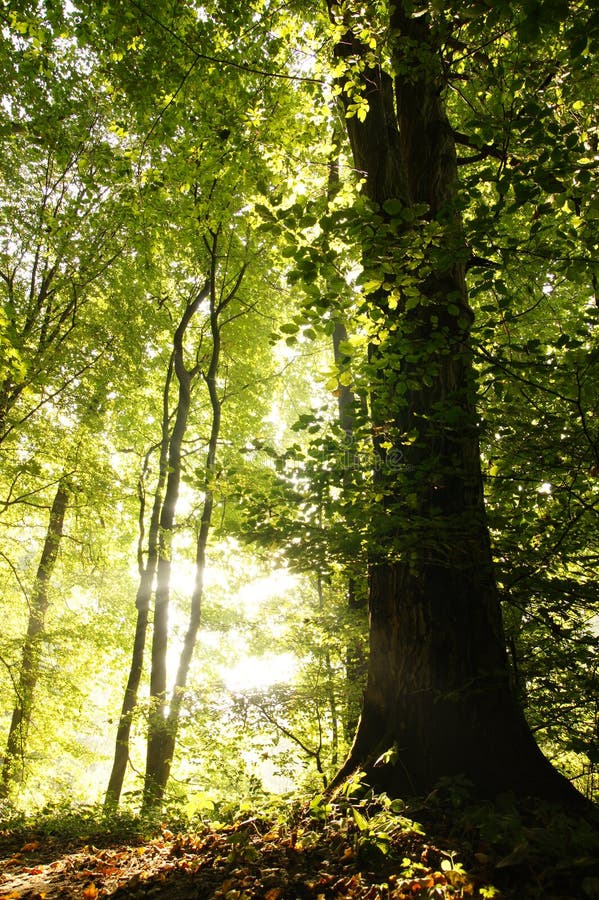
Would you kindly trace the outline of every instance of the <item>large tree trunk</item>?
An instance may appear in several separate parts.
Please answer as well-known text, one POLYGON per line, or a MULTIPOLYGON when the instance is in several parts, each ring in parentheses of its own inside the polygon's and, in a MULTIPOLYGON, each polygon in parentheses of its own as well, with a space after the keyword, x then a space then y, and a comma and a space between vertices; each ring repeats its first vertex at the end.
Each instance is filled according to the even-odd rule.
MULTIPOLYGON (((366 192, 378 217, 374 231, 364 228, 364 266, 387 285, 371 297, 381 326, 371 347, 371 407, 375 447, 380 463, 375 481, 381 507, 374 521, 369 581, 370 649, 368 678, 361 718, 350 755, 338 780, 357 767, 365 769, 372 784, 398 795, 428 792, 444 776, 466 775, 478 793, 493 794, 506 789, 563 799, 578 795, 541 755, 511 694, 499 600, 494 578, 480 471, 474 380, 469 339, 472 315, 467 303, 465 280, 466 254, 456 202, 457 170, 453 134, 443 106, 441 63, 426 16, 410 17, 399 2, 390 15, 395 82, 373 63, 357 36, 362 22, 348 27, 336 51, 360 81, 370 109, 363 123, 355 116, 346 120, 355 167, 366 175, 366 192)), ((331 16, 340 11, 329 1, 331 16)))
POLYGON ((58 485, 51 510, 43 549, 37 571, 32 593, 27 631, 22 651, 21 664, 16 692, 16 702, 11 719, 0 784, 0 797, 7 797, 13 780, 23 780, 17 777, 17 764, 20 759, 22 771, 33 707, 34 692, 39 678, 46 615, 49 605, 49 586, 55 566, 61 540, 70 491, 66 480, 62 479, 58 485))

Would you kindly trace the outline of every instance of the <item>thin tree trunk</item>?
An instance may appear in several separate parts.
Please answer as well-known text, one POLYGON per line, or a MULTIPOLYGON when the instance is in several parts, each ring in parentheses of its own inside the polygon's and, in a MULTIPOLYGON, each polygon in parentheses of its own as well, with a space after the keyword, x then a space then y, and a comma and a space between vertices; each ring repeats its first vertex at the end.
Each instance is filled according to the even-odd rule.
POLYGON ((33 708, 34 693, 39 679, 46 614, 49 606, 49 587, 54 570, 63 533, 64 521, 70 493, 67 481, 63 477, 58 485, 51 510, 43 549, 37 571, 31 598, 28 626, 22 651, 20 672, 16 691, 17 695, 9 729, 0 786, 0 797, 8 796, 13 781, 22 781, 24 777, 24 761, 33 708), (20 760, 20 776, 16 771, 20 760))
POLYGON ((149 810, 154 804, 155 785, 161 778, 161 767, 168 735, 166 718, 168 629, 170 594, 172 538, 181 474, 181 452, 190 406, 190 387, 188 378, 180 382, 174 427, 170 442, 168 459, 169 469, 159 528, 159 547, 156 574, 156 584, 151 659, 150 686, 150 703, 143 807, 149 810))
POLYGON ((207 377, 211 398, 213 417, 206 464, 206 483, 203 508, 196 542, 195 575, 188 625, 181 653, 174 687, 171 695, 165 733, 160 769, 154 774, 154 786, 153 803, 158 804, 162 800, 170 774, 178 732, 181 710, 187 684, 188 675, 200 625, 206 563, 206 553, 214 503, 214 494, 211 483, 215 470, 216 452, 221 419, 220 404, 214 380, 210 391, 210 381, 207 377))
MULTIPOLYGON (((337 699, 335 689, 335 678, 329 650, 326 647, 324 656, 326 679, 326 691, 331 719, 331 768, 337 768, 339 756, 339 717, 337 699)), ((319 604, 319 612, 324 613, 324 599, 323 578, 321 572, 317 572, 317 592, 319 604)))
POLYGON ((195 566, 195 578, 187 630, 180 656, 176 678, 171 696, 160 748, 146 772, 146 782, 149 788, 146 792, 145 805, 147 809, 158 807, 162 801, 170 775, 189 672, 201 619, 207 549, 214 505, 214 482, 222 413, 222 401, 219 395, 217 381, 221 352, 222 314, 235 297, 242 283, 246 267, 242 266, 230 290, 219 298, 217 294, 217 272, 219 231, 211 233, 211 242, 205 241, 211 260, 211 268, 209 280, 210 314, 210 325, 212 348, 207 370, 204 377, 209 396, 211 415, 211 430, 207 448, 205 468, 204 501, 196 543, 195 566))
POLYGON ((148 811, 156 805, 164 777, 165 759, 170 744, 169 739, 167 715, 167 669, 168 627, 172 560, 171 556, 173 531, 180 484, 182 447, 187 425, 190 407, 192 382, 198 371, 198 365, 189 370, 184 365, 184 342, 186 330, 193 316, 207 295, 207 285, 187 307, 174 336, 174 369, 178 384, 178 395, 168 449, 168 473, 164 497, 159 518, 158 555, 156 570, 156 582, 150 680, 150 703, 143 805, 143 810, 148 811))
MULTIPOLYGON (((368 679, 360 723, 350 755, 337 780, 360 766, 374 785, 399 795, 427 792, 444 776, 465 775, 482 795, 511 789, 565 800, 577 794, 541 755, 512 696, 498 594, 495 583, 483 497, 475 403, 475 386, 469 335, 473 316, 467 304, 465 277, 466 252, 457 207, 457 169, 453 135, 442 101, 443 80, 440 56, 425 16, 411 17, 398 2, 390 14, 396 82, 375 66, 350 26, 336 48, 337 57, 364 61, 361 83, 370 108, 364 123, 355 116, 346 120, 356 169, 366 174, 366 192, 382 222, 376 236, 364 239, 364 265, 392 285, 371 298, 384 315, 384 331, 370 353, 373 430, 380 464, 375 486, 383 499, 376 522, 369 578, 370 648, 368 679), (424 267, 415 262, 424 248, 424 267)), ((329 1, 331 15, 340 10, 329 1)))
POLYGON ((140 500, 138 562, 140 580, 136 596, 137 615, 130 669, 117 731, 113 763, 105 798, 105 808, 109 810, 118 808, 129 758, 129 747, 133 717, 136 706, 143 668, 149 612, 158 559, 159 527, 163 494, 168 468, 168 446, 170 417, 169 400, 173 369, 173 359, 171 355, 163 392, 162 435, 160 447, 158 479, 156 484, 148 532, 147 555, 144 563, 143 546, 145 505, 144 478, 150 454, 146 456, 144 470, 140 476, 140 500))

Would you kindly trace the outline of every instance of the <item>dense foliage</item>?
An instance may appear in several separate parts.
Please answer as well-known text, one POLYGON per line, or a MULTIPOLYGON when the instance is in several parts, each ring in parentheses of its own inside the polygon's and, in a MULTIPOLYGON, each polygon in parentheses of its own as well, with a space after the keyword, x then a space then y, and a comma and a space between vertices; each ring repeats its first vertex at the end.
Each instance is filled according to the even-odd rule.
MULTIPOLYGON (((2 795, 11 806, 30 809, 58 796, 98 803, 107 789, 119 723, 128 725, 121 782, 110 802, 149 807, 163 801, 193 814, 226 818, 234 807, 326 787, 351 745, 367 665, 367 562, 388 548, 389 508, 379 460, 393 473, 394 440, 380 426, 372 385, 392 384, 400 365, 390 352, 398 318, 422 307, 421 284, 445 252, 442 229, 423 208, 390 199, 377 208, 343 138, 344 121, 368 122, 363 71, 395 65, 397 44, 384 2, 335 4, 247 2, 8 2, 0 14, 0 299, 0 516, 2 795), (363 55, 344 59, 333 51, 349 28, 363 55), (388 260, 401 244, 402 267, 388 260)), ((425 20, 442 59, 443 96, 459 153, 459 208, 465 244, 485 497, 514 689, 543 751, 589 797, 597 796, 599 752, 597 564, 598 558, 599 368, 596 232, 598 139, 592 61, 597 50, 599 18, 588 2, 404 3, 406 16, 425 20)), ((419 543, 414 519, 407 520, 408 540, 419 543)), ((429 387, 427 372, 404 392, 429 387)), ((409 477, 404 473, 404 506, 411 507, 409 477)), ((405 434, 405 453, 419 436, 405 434)))

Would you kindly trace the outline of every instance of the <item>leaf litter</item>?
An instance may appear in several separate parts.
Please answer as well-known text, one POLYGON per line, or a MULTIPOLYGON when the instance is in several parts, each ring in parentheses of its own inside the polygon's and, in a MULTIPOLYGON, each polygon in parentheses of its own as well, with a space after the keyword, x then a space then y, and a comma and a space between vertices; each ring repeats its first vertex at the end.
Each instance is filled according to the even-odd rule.
POLYGON ((69 839, 11 832, 0 833, 0 900, 98 900, 102 898, 164 900, 326 900, 444 900, 549 898, 556 900, 594 900, 599 897, 599 882, 586 860, 577 870, 575 861, 565 872, 563 864, 539 860, 521 850, 513 857, 480 838, 475 841, 440 836, 433 840, 417 824, 401 816, 385 831, 376 831, 376 815, 371 821, 360 812, 357 817, 317 821, 306 813, 293 824, 275 824, 258 817, 227 825, 206 825, 192 833, 173 833, 165 826, 156 838, 122 844, 117 837, 101 836, 106 846, 69 839))

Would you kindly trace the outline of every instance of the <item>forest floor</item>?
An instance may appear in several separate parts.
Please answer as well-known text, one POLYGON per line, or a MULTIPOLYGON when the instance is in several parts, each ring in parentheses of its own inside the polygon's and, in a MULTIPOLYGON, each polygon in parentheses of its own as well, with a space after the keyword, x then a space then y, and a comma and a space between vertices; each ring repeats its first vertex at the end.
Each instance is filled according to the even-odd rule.
POLYGON ((516 900, 599 900, 599 840, 584 823, 538 810, 529 818, 493 807, 481 824, 480 808, 474 820, 464 811, 450 820, 447 810, 420 810, 422 825, 406 815, 379 808, 374 810, 362 804, 338 809, 315 807, 292 823, 274 824, 258 817, 226 825, 202 827, 176 834, 163 825, 159 833, 151 838, 100 830, 83 835, 50 833, 25 827, 0 832, 0 900, 61 900, 65 898, 131 900, 136 897, 157 900, 250 900, 288 900, 348 898, 352 900, 417 900, 421 898, 490 898, 516 900))

